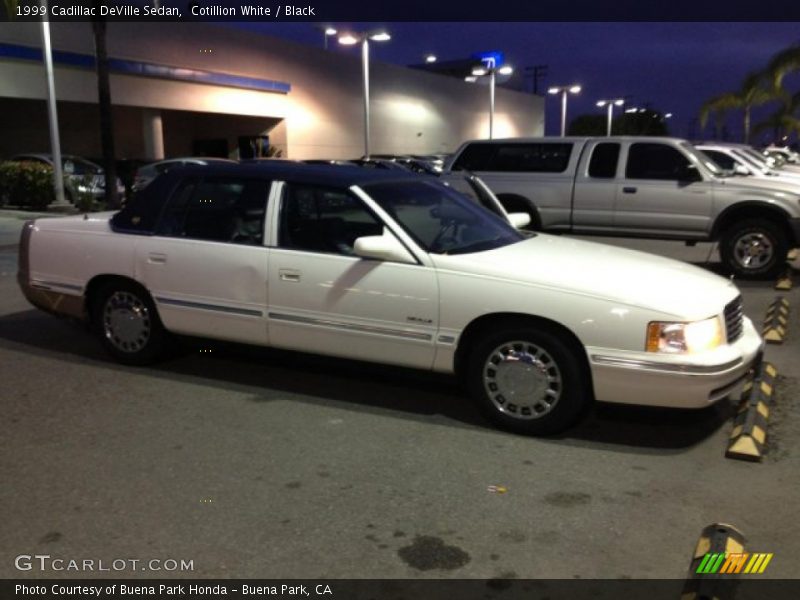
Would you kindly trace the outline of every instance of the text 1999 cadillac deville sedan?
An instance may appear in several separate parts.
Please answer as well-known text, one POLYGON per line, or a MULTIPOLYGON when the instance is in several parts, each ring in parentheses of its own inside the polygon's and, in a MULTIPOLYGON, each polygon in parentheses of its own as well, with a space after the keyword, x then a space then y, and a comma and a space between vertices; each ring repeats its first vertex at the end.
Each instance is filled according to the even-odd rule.
POLYGON ((529 236, 432 178, 351 168, 281 163, 186 168, 161 176, 121 212, 38 220, 26 223, 21 240, 19 282, 29 302, 46 311, 91 320, 109 353, 122 362, 141 365, 156 360, 170 334, 185 334, 452 373, 461 378, 486 415, 505 428, 531 434, 555 433, 574 423, 593 400, 690 408, 704 407, 736 391, 763 349, 763 341, 743 313, 739 291, 731 282, 685 263, 603 245, 539 234, 529 236))

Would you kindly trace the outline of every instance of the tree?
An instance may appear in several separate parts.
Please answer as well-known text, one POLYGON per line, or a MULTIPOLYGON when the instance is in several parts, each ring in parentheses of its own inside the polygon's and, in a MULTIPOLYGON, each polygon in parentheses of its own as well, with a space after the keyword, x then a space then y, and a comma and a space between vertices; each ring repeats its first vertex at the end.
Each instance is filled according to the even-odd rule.
POLYGON ((664 115, 657 111, 646 109, 628 114, 624 112, 613 120, 612 127, 612 132, 616 135, 647 136, 665 136, 669 134, 664 115))
POLYGON ((766 69, 767 73, 771 76, 774 89, 778 90, 782 89, 784 77, 794 71, 800 70, 800 44, 795 44, 779 52, 772 57, 766 69))
MULTIPOLYGON (((92 25, 95 47, 97 83, 98 87, 98 99, 100 118, 101 142, 105 180, 106 200, 109 208, 114 209, 120 207, 116 182, 117 182, 114 142, 112 109, 109 76, 108 59, 106 45, 106 21, 104 17, 99 16, 92 19, 92 25)), ((97 15, 100 13, 99 0, 93 0, 97 15)))
POLYGON ((735 92, 729 92, 718 95, 707 101, 701 106, 700 115, 701 126, 704 127, 711 113, 723 114, 727 111, 733 109, 741 109, 743 113, 744 142, 749 144, 751 125, 751 108, 762 105, 778 98, 773 86, 766 83, 770 75, 765 71, 749 73, 745 78, 740 89, 735 92))
POLYGON ((605 115, 579 115, 572 120, 569 126, 567 134, 577 136, 606 136, 607 122, 605 115))
POLYGON ((775 142, 785 133, 794 132, 800 134, 798 114, 800 110, 800 93, 792 94, 785 89, 783 85, 785 77, 795 71, 800 70, 800 45, 793 45, 773 56, 768 65, 766 71, 771 81, 773 94, 780 102, 779 106, 775 112, 754 127, 754 131, 759 132, 772 129, 775 142))

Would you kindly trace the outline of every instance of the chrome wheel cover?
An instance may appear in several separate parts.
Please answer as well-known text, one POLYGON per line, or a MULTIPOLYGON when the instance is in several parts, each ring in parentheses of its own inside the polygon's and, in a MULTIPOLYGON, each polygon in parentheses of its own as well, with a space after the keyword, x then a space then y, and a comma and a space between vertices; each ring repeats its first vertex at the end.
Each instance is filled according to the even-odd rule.
POLYGON ((151 318, 148 308, 138 296, 126 291, 116 291, 107 299, 103 308, 103 332, 107 340, 118 350, 128 353, 135 353, 143 349, 149 340, 151 333, 151 318))
POLYGON ((538 419, 550 413, 561 397, 563 387, 561 374, 557 364, 550 354, 538 346, 528 341, 510 341, 499 346, 490 353, 483 367, 482 377, 485 391, 495 408, 500 412, 516 419, 527 420, 538 419))
POLYGON ((739 265, 745 269, 759 269, 770 263, 773 257, 775 251, 772 243, 768 237, 762 233, 754 232, 749 232, 737 238, 734 244, 733 254, 736 261, 739 265))

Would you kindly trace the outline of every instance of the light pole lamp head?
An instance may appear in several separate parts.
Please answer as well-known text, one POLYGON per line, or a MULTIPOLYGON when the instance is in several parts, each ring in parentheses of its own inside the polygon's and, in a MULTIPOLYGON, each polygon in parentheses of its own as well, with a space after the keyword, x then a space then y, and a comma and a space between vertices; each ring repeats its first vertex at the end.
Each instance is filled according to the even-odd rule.
POLYGON ((601 108, 607 105, 608 103, 608 101, 604 100, 600 100, 596 102, 596 106, 601 108))
POLYGON ((357 44, 360 40, 360 37, 348 32, 344 32, 338 37, 338 41, 340 44, 348 46, 357 44))
POLYGON ((383 30, 378 31, 370 32, 368 36, 370 40, 378 42, 383 42, 391 40, 391 35, 387 31, 383 30))
POLYGON ((332 36, 337 34, 338 32, 336 28, 328 26, 324 30, 324 34, 327 36, 332 36))
POLYGON ((513 67, 509 65, 506 65, 501 67, 496 71, 501 75, 511 75, 513 72, 513 67))
POLYGON ((569 92, 575 94, 580 93, 582 89, 583 88, 579 85, 575 84, 569 87, 569 92))
POLYGON ((560 87, 553 86, 553 87, 548 88, 548 94, 554 95, 559 93, 562 91, 560 87))
POLYGON ((624 103, 624 99, 617 99, 613 101, 614 105, 618 106, 622 106, 624 103))
POLYGON ((477 67, 473 67, 472 72, 471 70, 472 75, 476 77, 485 76, 488 72, 488 71, 485 67, 479 66, 475 66, 477 67))
POLYGON ((425 62, 431 64, 429 63, 434 63, 438 60, 437 59, 436 55, 433 54, 429 54, 425 56, 425 62))

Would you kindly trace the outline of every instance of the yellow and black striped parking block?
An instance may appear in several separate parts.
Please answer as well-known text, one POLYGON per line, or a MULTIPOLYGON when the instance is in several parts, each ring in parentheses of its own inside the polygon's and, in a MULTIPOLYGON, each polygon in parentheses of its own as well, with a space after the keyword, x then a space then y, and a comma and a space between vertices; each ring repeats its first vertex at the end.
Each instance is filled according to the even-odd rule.
POLYGON ((725 570, 707 567, 710 558, 714 558, 715 564, 719 556, 738 555, 743 554, 746 540, 744 535, 737 529, 731 525, 720 523, 715 523, 704 528, 696 545, 690 565, 688 576, 681 595, 681 600, 699 600, 703 599, 728 600, 734 597, 735 572, 733 576, 725 570))
POLYGON ((787 255, 787 261, 792 262, 796 261, 800 255, 800 249, 796 248, 794 248, 789 251, 787 255))
POLYGON ((777 371, 773 365, 765 362, 761 365, 756 373, 744 386, 742 397, 734 423, 725 457, 753 461, 761 461, 766 449, 767 424, 777 371))
POLYGON ((786 333, 788 324, 789 304, 787 299, 779 296, 778 295, 768 307, 764 321, 762 332, 764 339, 769 343, 783 343, 786 333))
POLYGON ((793 284, 791 274, 791 269, 788 269, 785 273, 778 278, 776 282, 774 287, 776 290, 785 291, 791 290, 793 284))

